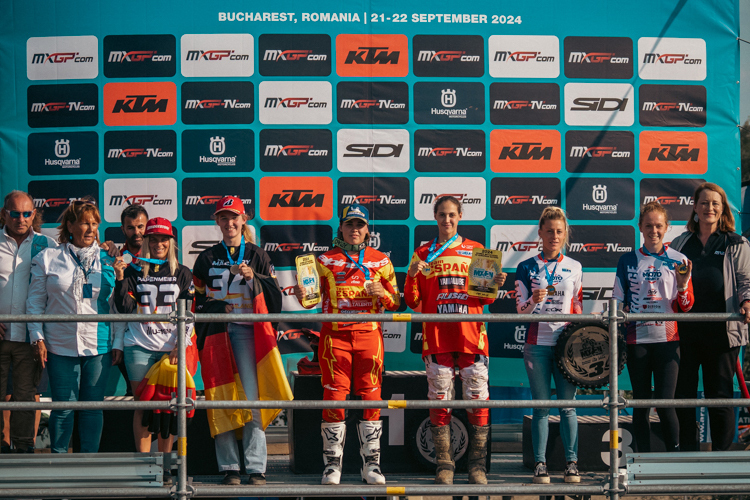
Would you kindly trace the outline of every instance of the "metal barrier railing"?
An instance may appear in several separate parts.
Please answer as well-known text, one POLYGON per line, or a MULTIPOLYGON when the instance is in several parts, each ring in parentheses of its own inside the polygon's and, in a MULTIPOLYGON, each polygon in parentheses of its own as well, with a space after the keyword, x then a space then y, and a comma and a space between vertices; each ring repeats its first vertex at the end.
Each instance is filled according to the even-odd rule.
MULTIPOLYGON (((90 498, 111 496, 126 497, 170 497, 182 500, 192 497, 225 496, 242 496, 252 492, 252 496, 387 496, 420 495, 424 496, 467 495, 583 495, 603 494, 614 500, 622 494, 688 493, 695 494, 728 493, 745 493, 748 486, 727 484, 697 485, 621 486, 619 468, 619 426, 618 411, 623 408, 666 407, 725 407, 750 406, 750 399, 714 399, 626 400, 619 397, 617 369, 610 369, 608 396, 601 401, 559 400, 489 401, 464 400, 438 401, 419 400, 349 401, 195 401, 186 397, 186 348, 184 335, 178 335, 178 381, 177 396, 172 401, 146 402, 127 401, 95 402, 0 402, 0 410, 71 409, 75 410, 96 409, 170 409, 178 413, 178 481, 172 488, 105 488, 5 489, 0 492, 1 497, 36 498, 42 493, 62 497, 90 498), (186 414, 191 409, 246 408, 322 409, 333 408, 356 409, 374 408, 423 409, 446 408, 603 408, 609 411, 610 457, 609 482, 602 485, 449 485, 380 486, 366 485, 310 486, 194 487, 187 484, 187 455, 186 414)), ((617 309, 617 300, 610 298, 607 311, 601 314, 576 315, 570 314, 480 314, 458 315, 393 313, 367 315, 368 322, 543 322, 547 321, 602 322, 609 327, 610 340, 618 337, 618 324, 630 321, 660 320, 665 321, 743 321, 744 315, 721 313, 666 314, 628 313, 617 309)), ((177 300, 177 310, 171 314, 45 315, 0 315, 0 323, 51 322, 172 322, 178 325, 177 331, 184 331, 188 322, 225 322, 226 314, 193 314, 186 311, 186 300, 177 300)), ((328 322, 352 318, 347 314, 232 314, 232 320, 246 322, 264 321, 279 322, 328 322)), ((610 342, 610 359, 618 359, 618 342, 610 342)))

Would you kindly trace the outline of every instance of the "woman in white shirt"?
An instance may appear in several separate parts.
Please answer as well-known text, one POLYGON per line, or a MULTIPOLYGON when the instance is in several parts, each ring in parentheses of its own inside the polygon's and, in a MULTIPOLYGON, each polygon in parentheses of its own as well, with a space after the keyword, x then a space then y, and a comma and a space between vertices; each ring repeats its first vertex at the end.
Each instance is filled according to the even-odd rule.
MULTIPOLYGON (((97 208, 92 200, 80 200, 70 204, 60 217, 59 238, 60 247, 43 249, 32 261, 30 284, 26 310, 28 314, 106 314, 110 312, 109 299, 114 286, 113 258, 98 246, 98 228, 101 218, 97 208)), ((113 339, 110 323, 28 323, 30 339, 35 346, 40 360, 47 363, 50 387, 53 401, 103 401, 110 366, 122 359, 122 339, 113 339)), ((79 416, 81 453, 94 453, 98 451, 102 431, 103 415, 101 410, 81 410, 79 416)), ((67 453, 75 417, 72 410, 52 410, 50 418, 51 447, 53 453, 67 453)))

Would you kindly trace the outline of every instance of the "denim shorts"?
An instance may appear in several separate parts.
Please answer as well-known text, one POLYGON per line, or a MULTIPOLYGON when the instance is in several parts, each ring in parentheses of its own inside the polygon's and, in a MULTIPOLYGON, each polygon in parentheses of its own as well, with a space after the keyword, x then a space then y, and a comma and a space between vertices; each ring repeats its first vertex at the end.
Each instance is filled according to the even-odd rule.
POLYGON ((155 363, 159 361, 166 352, 148 350, 139 346, 124 346, 124 361, 130 382, 140 382, 146 375, 148 371, 155 363))

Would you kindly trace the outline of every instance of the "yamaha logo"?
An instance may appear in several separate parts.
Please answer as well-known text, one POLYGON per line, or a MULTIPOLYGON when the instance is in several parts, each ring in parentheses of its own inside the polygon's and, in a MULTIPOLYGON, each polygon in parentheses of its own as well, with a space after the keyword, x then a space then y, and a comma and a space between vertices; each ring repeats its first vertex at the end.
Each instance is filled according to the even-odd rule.
POLYGON ((607 198, 607 185, 594 185, 592 192, 592 198, 594 202, 598 203, 602 203, 606 202, 607 198))
POLYGON ((212 155, 221 155, 225 153, 226 147, 225 141, 225 137, 215 136, 217 137, 211 137, 210 141, 209 149, 212 155))
POLYGON ((441 92, 441 103, 443 107, 449 108, 453 108, 456 104, 456 91, 453 89, 443 89, 441 92))
POLYGON ((70 141, 65 139, 55 140, 55 155, 59 158, 65 158, 69 156, 70 152, 70 144, 69 146, 70 141))

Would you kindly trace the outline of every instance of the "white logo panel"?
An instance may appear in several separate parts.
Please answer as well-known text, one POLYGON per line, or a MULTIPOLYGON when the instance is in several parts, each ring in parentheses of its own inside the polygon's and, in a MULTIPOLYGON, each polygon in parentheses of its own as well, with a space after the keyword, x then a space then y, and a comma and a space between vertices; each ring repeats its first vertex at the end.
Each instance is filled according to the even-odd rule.
POLYGON ((504 268, 516 268, 521 262, 538 254, 541 250, 540 241, 538 234, 538 225, 494 225, 491 229, 490 249, 501 250, 503 253, 502 263, 504 268))
POLYGON ((615 279, 615 272, 584 272, 582 277, 583 289, 583 314, 596 314, 604 312, 608 306, 608 301, 613 298, 613 294, 615 279))
MULTIPOLYGON (((187 267, 192 269, 199 254, 217 244, 222 240, 222 235, 219 227, 215 224, 207 224, 205 225, 198 225, 184 226, 181 235, 182 254, 180 258, 181 263, 187 267)), ((250 225, 250 230, 254 240, 257 241, 256 231, 254 226, 250 225)))
POLYGON ((186 34, 181 37, 181 72, 184 77, 241 77, 252 76, 254 69, 254 40, 252 35, 248 34, 186 34))
POLYGON ((382 325, 383 330, 384 352, 403 352, 406 347, 406 338, 407 334, 406 323, 400 322, 399 323, 393 322, 383 322, 382 325))
POLYGON ((120 222, 120 216, 123 209, 133 204, 142 204, 151 218, 160 217, 173 221, 177 218, 177 181, 172 178, 128 178, 126 179, 107 179, 104 184, 104 217, 107 222, 120 222))
POLYGON ((428 221, 434 221, 433 205, 438 198, 445 195, 449 195, 458 199, 462 204, 463 215, 462 220, 484 220, 486 216, 486 182, 484 178, 478 177, 467 178, 455 177, 417 177, 414 182, 414 215, 417 220, 428 221))
POLYGON ((574 126, 631 126, 634 122, 634 109, 637 104, 632 85, 628 84, 574 83, 567 83, 564 90, 565 116, 566 124, 574 126))
POLYGON ((65 36, 61 37, 32 37, 27 40, 26 52, 27 76, 29 80, 55 80, 78 79, 92 79, 98 77, 98 40, 96 36, 65 36))
POLYGON ((305 81, 262 81, 259 86, 259 97, 258 104, 260 121, 264 124, 329 124, 332 120, 332 87, 330 82, 324 81, 311 82, 305 81))
POLYGON ((489 37, 489 71, 491 76, 495 78, 557 78, 560 72, 559 53, 559 41, 556 36, 494 35, 489 37))
POLYGON ((701 81, 706 79, 706 45, 705 40, 696 38, 663 38, 643 37, 638 39, 638 72, 640 78, 648 80, 686 80, 701 81))
POLYGON ((339 170, 343 172, 371 173, 382 172, 408 172, 410 165, 410 150, 409 131, 401 129, 340 129, 337 134, 337 165, 339 170))

